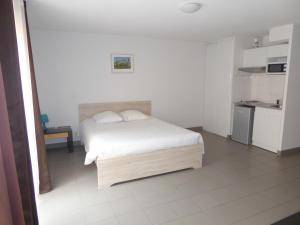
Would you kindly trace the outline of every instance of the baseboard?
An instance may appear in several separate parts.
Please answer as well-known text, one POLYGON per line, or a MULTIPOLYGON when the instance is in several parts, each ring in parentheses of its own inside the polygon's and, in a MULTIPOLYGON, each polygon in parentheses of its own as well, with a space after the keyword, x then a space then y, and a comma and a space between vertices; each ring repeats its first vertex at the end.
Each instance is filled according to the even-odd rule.
POLYGON ((232 140, 232 135, 227 135, 226 139, 231 140, 232 140))
MULTIPOLYGON (((61 148, 67 148, 67 142, 59 142, 61 143, 46 144, 46 149, 50 149, 61 148)), ((73 143, 74 147, 79 146, 81 146, 81 142, 79 141, 73 141, 73 143)))
POLYGON ((228 139, 229 136, 232 136, 230 135, 226 135, 224 136, 210 131, 203 129, 203 132, 205 132, 216 136, 219 137, 223 138, 228 139))
POLYGON ((199 127, 195 127, 187 128, 187 129, 197 132, 202 132, 203 131, 203 127, 201 126, 199 127))
POLYGON ((286 149, 288 150, 279 151, 278 153, 280 157, 289 155, 293 154, 297 154, 298 153, 299 155, 300 151, 300 147, 296 147, 298 148, 286 149))

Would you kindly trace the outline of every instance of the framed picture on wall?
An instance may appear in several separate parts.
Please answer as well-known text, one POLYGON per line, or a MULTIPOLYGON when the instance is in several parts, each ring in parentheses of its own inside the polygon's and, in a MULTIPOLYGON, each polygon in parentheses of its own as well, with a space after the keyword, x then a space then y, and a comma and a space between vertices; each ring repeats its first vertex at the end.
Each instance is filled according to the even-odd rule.
POLYGON ((112 54, 111 56, 111 60, 112 72, 117 73, 131 73, 134 71, 133 62, 133 55, 131 54, 112 54))

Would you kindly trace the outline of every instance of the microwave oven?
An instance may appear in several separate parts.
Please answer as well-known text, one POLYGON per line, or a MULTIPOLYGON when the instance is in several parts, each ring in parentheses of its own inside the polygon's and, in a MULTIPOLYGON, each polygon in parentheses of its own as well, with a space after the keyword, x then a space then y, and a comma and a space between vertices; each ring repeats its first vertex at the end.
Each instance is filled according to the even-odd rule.
POLYGON ((268 58, 267 70, 267 74, 272 75, 284 75, 286 73, 287 67, 287 57, 271 57, 273 58, 268 58))

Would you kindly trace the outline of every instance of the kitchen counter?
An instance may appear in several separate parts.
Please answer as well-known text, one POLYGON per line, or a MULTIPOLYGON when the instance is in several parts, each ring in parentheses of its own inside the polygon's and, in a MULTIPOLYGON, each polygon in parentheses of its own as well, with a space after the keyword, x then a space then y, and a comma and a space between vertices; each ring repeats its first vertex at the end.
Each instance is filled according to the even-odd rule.
POLYGON ((257 107, 267 108, 277 110, 282 110, 281 105, 271 103, 267 103, 259 101, 239 101, 241 102, 236 102, 235 105, 240 106, 257 107))

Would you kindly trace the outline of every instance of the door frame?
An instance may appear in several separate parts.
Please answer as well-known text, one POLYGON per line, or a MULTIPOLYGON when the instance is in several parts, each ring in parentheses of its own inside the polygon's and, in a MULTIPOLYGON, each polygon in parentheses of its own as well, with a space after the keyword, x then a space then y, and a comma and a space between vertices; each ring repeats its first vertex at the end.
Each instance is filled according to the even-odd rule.
MULTIPOLYGON (((0 61, 2 66, 3 84, 3 88, 0 89, 4 91, 6 104, 7 116, 6 121, 8 125, 10 133, 9 137, 11 140, 12 148, 4 147, 2 145, 4 143, 1 139, 1 152, 10 152, 11 156, 11 161, 16 165, 12 165, 6 170, 12 177, 16 176, 18 182, 14 187, 18 190, 8 189, 8 194, 12 191, 16 191, 16 193, 20 193, 20 203, 14 198, 10 198, 10 210, 13 218, 12 225, 38 225, 38 219, 33 182, 31 163, 28 140, 27 131, 22 89, 18 50, 16 32, 13 0, 0 0, 0 61), (13 209, 21 207, 23 215, 21 216, 19 211, 13 209)), ((0 123, 1 129, 5 129, 3 123, 0 123)), ((7 160, 3 159, 7 164, 7 160)), ((6 130, 6 136, 8 133, 6 130)))

